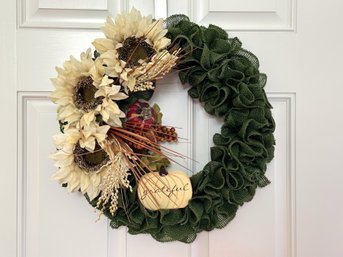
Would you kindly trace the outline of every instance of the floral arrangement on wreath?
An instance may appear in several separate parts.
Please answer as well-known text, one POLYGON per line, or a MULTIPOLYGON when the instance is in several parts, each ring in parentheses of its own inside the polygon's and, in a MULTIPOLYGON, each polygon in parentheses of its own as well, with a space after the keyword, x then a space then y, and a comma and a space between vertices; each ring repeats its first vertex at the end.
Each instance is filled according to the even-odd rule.
MULTIPOLYGON (((103 30, 106 38, 97 39, 92 43, 96 50, 92 53, 90 49, 80 55, 79 60, 72 57, 64 63, 63 68, 57 68, 58 76, 52 80, 55 87, 50 99, 58 105, 58 117, 61 133, 53 137, 57 150, 52 157, 58 169, 53 177, 70 192, 80 191, 93 206, 110 219, 111 227, 127 226, 130 234, 149 233, 158 241, 180 241, 189 243, 195 240, 197 233, 223 227, 234 218, 238 207, 253 198, 256 188, 266 186, 269 182, 265 175, 266 165, 273 157, 275 140, 273 135, 275 124, 271 114, 271 108, 264 90, 266 75, 259 72, 259 63, 255 56, 241 47, 241 42, 236 38, 229 38, 225 31, 213 24, 206 28, 193 23, 184 15, 171 16, 164 21, 142 16, 136 9, 117 16, 114 20, 108 17, 103 30), (190 85, 189 95, 201 102, 208 113, 224 119, 221 131, 213 136, 214 146, 210 149, 211 161, 199 172, 189 178, 192 195, 184 200, 187 205, 177 208, 161 208, 153 194, 157 192, 169 197, 178 194, 177 189, 166 191, 166 183, 162 176, 169 177, 177 184, 180 179, 169 174, 167 170, 174 157, 184 157, 164 146, 164 142, 178 142, 178 136, 174 127, 165 126, 162 121, 162 114, 157 104, 151 106, 149 101, 159 80, 174 68, 178 70, 181 83, 190 85), (156 208, 147 208, 139 197, 139 186, 144 188, 147 197, 156 208)), ((183 184, 182 188, 185 192, 187 184, 183 184)))

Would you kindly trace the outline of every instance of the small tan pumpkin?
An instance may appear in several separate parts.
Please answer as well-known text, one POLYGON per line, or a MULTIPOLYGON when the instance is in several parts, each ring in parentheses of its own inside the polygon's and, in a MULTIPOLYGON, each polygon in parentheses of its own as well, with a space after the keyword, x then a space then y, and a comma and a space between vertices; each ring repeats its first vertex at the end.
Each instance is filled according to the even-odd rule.
POLYGON ((142 204, 146 209, 153 210, 170 209, 174 209, 183 208, 187 206, 189 201, 192 197, 192 186, 189 177, 184 173, 180 171, 169 171, 168 175, 162 176, 157 172, 148 173, 142 176, 138 184, 138 197, 142 204))

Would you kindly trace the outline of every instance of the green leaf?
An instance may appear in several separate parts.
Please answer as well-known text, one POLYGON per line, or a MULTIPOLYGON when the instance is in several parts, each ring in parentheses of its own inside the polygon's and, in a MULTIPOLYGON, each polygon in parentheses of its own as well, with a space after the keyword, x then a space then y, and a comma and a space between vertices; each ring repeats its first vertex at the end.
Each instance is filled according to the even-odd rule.
POLYGON ((158 105, 155 103, 152 108, 153 108, 156 114, 156 121, 159 125, 160 123, 161 125, 162 121, 163 114, 161 113, 159 105, 158 105))
POLYGON ((144 163, 153 171, 159 171, 162 166, 167 167, 170 165, 170 161, 162 155, 159 155, 155 153, 152 153, 149 157, 145 156, 141 158, 144 163))

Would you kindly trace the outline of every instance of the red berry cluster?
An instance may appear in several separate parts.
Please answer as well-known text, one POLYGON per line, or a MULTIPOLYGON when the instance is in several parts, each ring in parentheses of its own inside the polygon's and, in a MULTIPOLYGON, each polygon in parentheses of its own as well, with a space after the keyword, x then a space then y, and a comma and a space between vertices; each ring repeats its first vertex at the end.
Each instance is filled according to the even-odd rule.
MULTIPOLYGON (((156 143, 158 142, 178 142, 178 137, 176 131, 174 127, 169 127, 161 125, 160 122, 161 116, 158 122, 159 108, 157 105, 157 111, 146 102, 139 100, 129 106, 125 123, 124 122, 123 127, 129 131, 141 136, 145 137, 156 143)), ((137 150, 143 150, 147 148, 147 142, 137 142, 142 140, 138 138, 130 138, 130 137, 125 140, 129 146, 137 150)))
POLYGON ((158 141, 163 142, 177 142, 178 140, 178 136, 174 127, 167 127, 160 124, 157 124, 155 128, 155 134, 158 141))

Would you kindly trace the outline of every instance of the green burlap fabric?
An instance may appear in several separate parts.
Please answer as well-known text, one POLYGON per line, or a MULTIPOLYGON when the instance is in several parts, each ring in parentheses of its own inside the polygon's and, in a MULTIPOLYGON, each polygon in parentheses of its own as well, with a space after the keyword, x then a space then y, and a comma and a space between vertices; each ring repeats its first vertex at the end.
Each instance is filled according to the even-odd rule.
MULTIPOLYGON (((267 163, 271 161, 273 157, 275 140, 273 135, 275 124, 271 114, 271 106, 263 89, 266 82, 266 75, 259 72, 259 63, 257 58, 251 53, 243 49, 240 41, 236 38, 229 38, 226 32, 217 26, 211 25, 207 28, 200 26, 189 21, 188 17, 181 15, 169 17, 166 22, 169 31, 168 36, 175 46, 183 48, 186 55, 179 64, 181 82, 190 86, 188 92, 191 97, 200 101, 208 113, 224 120, 221 131, 213 136, 214 146, 210 149, 211 160, 202 170, 191 177, 193 192, 193 197, 186 208, 173 210, 149 211, 143 208, 137 197, 135 180, 132 180, 133 192, 126 191, 122 193, 118 211, 112 216, 107 208, 104 213, 110 220, 111 227, 116 228, 127 225, 130 234, 149 233, 157 240, 163 242, 179 240, 186 243, 190 243, 195 240, 197 233, 223 227, 234 218, 238 207, 253 198, 256 188, 265 186, 270 182, 264 175, 267 163)), ((97 199, 90 203, 95 207, 97 199)))

